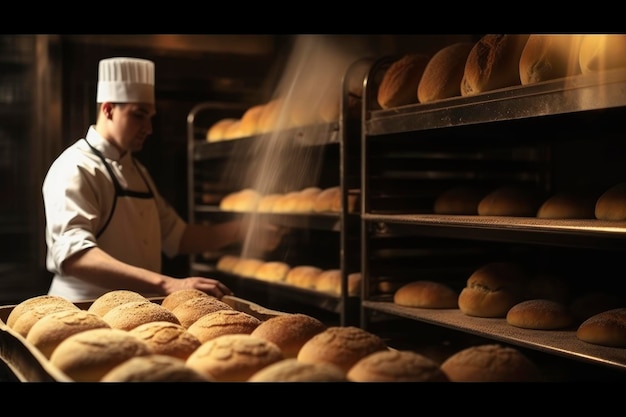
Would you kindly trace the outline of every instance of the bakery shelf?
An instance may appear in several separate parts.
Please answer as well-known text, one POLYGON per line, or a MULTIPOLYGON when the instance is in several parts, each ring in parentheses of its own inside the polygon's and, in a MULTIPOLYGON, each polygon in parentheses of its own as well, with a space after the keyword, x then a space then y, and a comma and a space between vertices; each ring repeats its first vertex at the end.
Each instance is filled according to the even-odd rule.
POLYGON ((626 371, 626 351, 622 348, 607 347, 591 344, 578 340, 575 329, 558 330, 536 330, 519 328, 509 325, 504 318, 484 318, 467 316, 457 309, 428 309, 400 306, 391 302, 364 300, 362 304, 364 308, 375 310, 384 313, 416 320, 465 332, 495 340, 582 361, 626 371))

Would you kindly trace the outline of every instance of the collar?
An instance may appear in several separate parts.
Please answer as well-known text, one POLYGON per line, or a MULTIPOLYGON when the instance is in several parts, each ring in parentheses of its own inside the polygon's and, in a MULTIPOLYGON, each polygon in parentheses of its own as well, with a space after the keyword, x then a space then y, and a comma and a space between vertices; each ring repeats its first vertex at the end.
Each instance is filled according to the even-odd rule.
POLYGON ((102 153, 104 157, 112 161, 120 162, 130 156, 131 152, 127 152, 124 158, 120 158, 120 153, 116 147, 99 134, 95 128, 95 125, 91 125, 88 130, 86 137, 87 141, 95 148, 102 153))

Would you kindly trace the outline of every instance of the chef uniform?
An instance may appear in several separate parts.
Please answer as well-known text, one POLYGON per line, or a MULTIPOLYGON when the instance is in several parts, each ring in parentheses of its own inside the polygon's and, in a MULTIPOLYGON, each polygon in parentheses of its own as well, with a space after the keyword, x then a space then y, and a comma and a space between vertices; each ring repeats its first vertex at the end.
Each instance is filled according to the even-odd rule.
MULTIPOLYGON (((116 147, 106 140, 96 131, 94 126, 90 126, 85 137, 78 140, 64 151, 52 164, 45 178, 42 189, 46 214, 47 268, 54 276, 48 293, 76 301, 94 299, 115 288, 100 287, 71 276, 65 275, 61 267, 63 261, 80 251, 97 246, 120 261, 160 273, 161 269, 161 255, 175 256, 186 225, 176 212, 160 195, 147 169, 128 152, 122 157, 116 147)), ((151 61, 129 58, 114 58, 100 61, 97 101, 118 103, 139 102, 154 103, 154 66, 151 61)))

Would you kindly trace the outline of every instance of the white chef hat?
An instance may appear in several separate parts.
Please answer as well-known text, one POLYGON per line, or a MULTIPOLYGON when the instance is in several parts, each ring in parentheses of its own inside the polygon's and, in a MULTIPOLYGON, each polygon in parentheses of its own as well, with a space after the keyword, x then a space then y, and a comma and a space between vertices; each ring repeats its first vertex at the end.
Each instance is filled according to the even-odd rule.
POLYGON ((97 91, 97 103, 109 102, 118 103, 140 102, 145 103, 155 103, 154 83, 155 76, 154 63, 151 61, 143 59, 123 57, 117 57, 100 60, 99 65, 97 91))

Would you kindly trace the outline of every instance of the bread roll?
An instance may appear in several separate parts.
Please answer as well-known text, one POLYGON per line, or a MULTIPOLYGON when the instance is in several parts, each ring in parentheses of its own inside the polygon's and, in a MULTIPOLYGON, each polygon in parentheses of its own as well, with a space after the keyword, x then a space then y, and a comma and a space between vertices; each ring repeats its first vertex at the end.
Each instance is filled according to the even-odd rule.
POLYGON ((302 288, 315 289, 317 283, 317 279, 322 272, 322 269, 318 267, 307 265, 300 265, 291 268, 287 274, 285 280, 286 283, 302 288))
POLYGON ((482 37, 473 47, 468 55, 461 84, 461 96, 468 96, 480 93, 521 84, 519 70, 520 57, 529 36, 525 34, 487 34, 482 37))
POLYGON ((92 304, 88 307, 88 311, 96 314, 102 317, 113 308, 128 302, 139 301, 147 301, 147 298, 138 292, 127 290, 114 290, 103 294, 94 300, 92 304))
POLYGON ((249 334, 262 322, 257 318, 244 312, 232 309, 233 310, 219 310, 205 315, 199 318, 189 326, 188 331, 203 343, 216 337, 226 334, 249 334))
POLYGON ((413 104, 418 102, 417 91, 419 83, 430 58, 428 55, 416 53, 409 53, 392 63, 385 72, 379 87, 377 96, 377 100, 381 108, 386 109, 406 105, 413 104))
POLYGON ((303 363, 294 358, 287 358, 270 365, 253 374, 248 380, 248 382, 336 382, 348 382, 345 373, 337 367, 328 363, 303 363))
POLYGON ((172 311, 180 304, 192 298, 201 297, 211 297, 210 295, 200 290, 193 288, 184 289, 178 290, 165 296, 161 302, 161 306, 171 311, 172 311))
POLYGON ((61 342, 71 335, 87 330, 98 328, 108 328, 110 327, 101 317, 94 313, 79 309, 69 309, 48 314, 32 325, 25 339, 40 351, 45 357, 49 359, 52 353, 61 342))
POLYGON ((535 217, 540 204, 540 200, 535 192, 531 190, 514 186, 504 186, 494 190, 486 195, 478 204, 478 214, 482 216, 505 216, 528 217, 535 217))
POLYGON ((334 202, 337 199, 341 197, 341 191, 339 186, 335 186, 333 187, 325 188, 317 195, 314 202, 313 211, 316 212, 331 212, 334 202))
POLYGON ((267 340, 276 344, 281 350, 286 358, 296 358, 301 347, 305 343, 314 336, 326 329, 326 325, 321 321, 314 317, 305 314, 297 313, 274 316, 260 323, 251 333, 251 335, 267 340))
POLYGON ((285 114, 282 114, 283 110, 283 105, 284 99, 280 97, 277 97, 266 103, 263 110, 260 115, 257 124, 258 129, 260 133, 266 133, 271 131, 285 128, 285 126, 279 126, 282 120, 287 118, 285 114))
POLYGON ((554 195, 545 200, 539 208, 536 215, 537 218, 554 219, 595 219, 595 207, 597 199, 595 196, 575 193, 570 193, 562 192, 554 195))
POLYGON ((282 195, 275 200, 273 206, 273 212, 282 213, 287 213, 294 212, 294 209, 298 203, 298 191, 293 191, 282 195))
POLYGON ((363 329, 352 326, 332 326, 317 334, 304 343, 298 352, 297 359, 305 363, 330 363, 335 365, 347 373, 353 365, 366 356, 372 353, 388 349, 386 343, 378 336, 363 329))
POLYGON ((219 204, 219 208, 224 211, 233 211, 237 201, 238 195, 239 192, 233 192, 226 195, 221 199, 219 204))
POLYGON ((102 318, 106 322, 113 328, 124 330, 128 331, 142 324, 157 321, 165 321, 177 324, 181 324, 174 313, 161 305, 147 300, 143 301, 135 301, 122 304, 109 310, 102 318))
POLYGON ((461 92, 460 88, 468 55, 474 44, 473 42, 457 42, 443 48, 433 55, 425 68, 417 89, 417 96, 420 103, 426 103, 447 98, 460 96, 461 92))
POLYGON ((222 135, 222 140, 233 140, 242 138, 244 135, 241 130, 241 119, 238 118, 233 121, 227 126, 225 128, 222 135))
POLYGON ((347 373, 348 380, 355 382, 449 382, 448 377, 441 369, 438 363, 416 352, 405 350, 382 350, 368 355, 361 359, 353 365, 347 373))
POLYGON ((59 344, 50 357, 50 364, 56 367, 74 381, 79 382, 99 382, 104 375, 116 366, 133 357, 148 355, 152 353, 147 344, 125 330, 109 328, 101 328, 83 331, 70 336, 59 344))
POLYGON ((210 128, 207 130, 206 139, 209 142, 215 142, 223 140, 226 129, 234 122, 239 119, 233 118, 223 118, 212 124, 210 128))
MULTIPOLYGON (((325 270, 318 276, 315 288, 318 291, 328 293, 337 296, 341 295, 342 288, 342 284, 341 280, 342 278, 340 269, 331 269, 329 270, 325 270)), ((360 295, 362 278, 361 273, 356 272, 348 274, 347 278, 348 282, 348 296, 356 296, 360 295)))
POLYGON ((233 268, 232 272, 233 274, 245 277, 253 277, 258 269, 264 264, 263 260, 255 258, 240 258, 233 268))
POLYGON ((280 348, 271 342, 248 334, 228 334, 219 336, 204 343, 190 355, 186 362, 186 365, 219 382, 245 382, 256 372, 284 358, 280 348))
POLYGON ((26 338, 34 324, 47 315, 55 312, 71 310, 80 310, 76 305, 69 306, 62 303, 48 302, 46 303, 38 304, 31 307, 18 316, 11 328, 17 333, 26 338))
POLYGON ((581 72, 579 64, 579 53, 582 35, 560 34, 531 34, 526 43, 519 60, 519 72, 521 84, 525 85, 560 78, 580 74, 581 72))
POLYGON ((239 132, 245 137, 255 135, 260 132, 258 125, 258 122, 263 111, 265 106, 264 104, 260 104, 248 108, 242 116, 241 119, 239 132))
POLYGON ((274 194, 263 195, 259 200, 257 208, 258 212, 271 212, 275 211, 275 207, 276 203, 283 195, 278 193, 272 193, 274 194))
POLYGON ((523 328, 539 330, 552 330, 568 328, 573 325, 575 321, 574 317, 565 305, 556 301, 544 299, 529 299, 521 302, 515 305, 507 312, 506 319, 507 323, 513 326, 523 328))
POLYGON ((626 34, 588 34, 583 37, 580 48, 579 55, 579 65, 583 74, 594 73, 602 71, 626 67, 626 34))
POLYGON ((188 331, 182 325, 166 321, 154 321, 139 325, 128 332, 146 343, 151 349, 153 353, 163 355, 174 357, 185 361, 191 353, 200 346, 201 342, 197 337, 188 331))
POLYGON ((275 282, 281 282, 285 281, 287 275, 290 269, 289 265, 283 262, 277 261, 269 261, 264 263, 256 270, 253 277, 264 281, 275 282))
POLYGON ((181 325, 187 329, 197 320, 201 317, 207 314, 220 310, 232 310, 233 307, 213 296, 207 297, 198 297, 192 298, 178 305, 172 312, 178 319, 181 325))
POLYGON ((492 318, 504 318, 511 307, 525 299, 527 286, 526 275, 518 265, 510 262, 492 262, 481 267, 471 274, 467 281, 467 285, 462 290, 458 298, 458 305, 462 313, 470 316, 492 318))
POLYGON ((166 355, 153 354, 149 355, 141 356, 131 358, 114 367, 101 378, 100 382, 114 382, 118 383, 133 382, 147 383, 148 382, 214 382, 209 377, 198 372, 186 366, 185 361, 181 359, 166 355))
POLYGON ((406 284, 401 287, 394 293, 394 304, 410 307, 437 309, 454 309, 458 308, 458 300, 459 294, 447 285, 443 283, 425 280, 418 280, 406 284))
POLYGON ((436 214, 465 215, 478 215, 478 206, 480 202, 487 193, 483 190, 474 187, 464 186, 460 186, 449 189, 438 195, 434 202, 433 211, 436 214))
POLYGON ((246 188, 236 193, 235 196, 234 203, 231 208, 231 211, 240 212, 251 212, 256 211, 259 202, 262 196, 255 189, 246 188))
POLYGON ((606 190, 598 199, 595 206, 595 217, 600 220, 621 221, 626 220, 626 182, 615 185, 606 190))
POLYGON ((322 191, 319 187, 308 187, 298 192, 296 196, 296 200, 293 208, 293 212, 304 213, 314 212, 315 201, 317 197, 322 191))
POLYGON ((238 256, 230 255, 223 255, 218 261, 216 265, 217 270, 228 273, 232 273, 235 267, 240 259, 238 256))
POLYGON ((13 327, 17 319, 26 311, 34 307, 42 305, 53 304, 69 308, 78 308, 76 305, 67 299, 59 296, 51 295, 41 295, 28 298, 14 306, 11 310, 6 320, 6 324, 9 328, 13 327))
POLYGON ((577 338, 585 342, 597 345, 622 348, 626 346, 626 308, 618 308, 602 312, 592 316, 579 325, 576 334, 577 338))
POLYGON ((441 368, 452 382, 542 382, 542 375, 536 364, 529 359, 517 349, 496 344, 486 344, 470 347, 459 351, 448 358, 441 364, 441 368))

